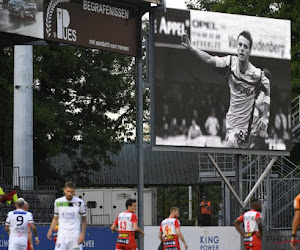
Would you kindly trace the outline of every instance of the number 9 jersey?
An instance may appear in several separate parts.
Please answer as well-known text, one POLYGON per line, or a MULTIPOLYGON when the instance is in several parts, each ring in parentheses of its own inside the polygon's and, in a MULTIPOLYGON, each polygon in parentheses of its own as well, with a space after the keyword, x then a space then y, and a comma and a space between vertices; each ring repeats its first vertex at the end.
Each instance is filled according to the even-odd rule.
POLYGON ((34 223, 32 213, 25 211, 22 209, 17 209, 17 210, 9 212, 6 220, 5 225, 9 226, 10 230, 9 241, 9 249, 15 249, 14 246, 19 246, 21 247, 16 249, 22 249, 23 245, 24 245, 26 250, 28 237, 28 232, 29 228, 27 224, 34 223))

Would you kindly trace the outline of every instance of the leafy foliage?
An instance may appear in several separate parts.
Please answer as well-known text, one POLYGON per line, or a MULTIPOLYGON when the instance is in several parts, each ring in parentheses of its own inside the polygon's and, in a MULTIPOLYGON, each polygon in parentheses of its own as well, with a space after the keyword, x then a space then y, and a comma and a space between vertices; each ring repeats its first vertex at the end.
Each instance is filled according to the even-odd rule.
MULTIPOLYGON (((117 152, 125 138, 129 138, 133 133, 130 125, 134 124, 135 116, 134 76, 133 61, 132 57, 100 51, 70 46, 36 46, 34 51, 34 160, 35 174, 39 176, 39 183, 57 183, 62 179, 52 169, 49 158, 65 152, 72 160, 72 167, 68 174, 68 178, 72 179, 72 174, 83 182, 86 178, 79 178, 86 176, 89 172, 98 168, 103 164, 110 165, 108 152, 117 152), (112 117, 111 113, 117 115, 112 117)), ((1 50, 0 64, 2 64, 0 76, 1 98, 1 116, 3 121, 1 125, 1 137, 2 141, 1 154, 5 166, 12 166, 12 128, 13 84, 13 53, 12 48, 1 50)))

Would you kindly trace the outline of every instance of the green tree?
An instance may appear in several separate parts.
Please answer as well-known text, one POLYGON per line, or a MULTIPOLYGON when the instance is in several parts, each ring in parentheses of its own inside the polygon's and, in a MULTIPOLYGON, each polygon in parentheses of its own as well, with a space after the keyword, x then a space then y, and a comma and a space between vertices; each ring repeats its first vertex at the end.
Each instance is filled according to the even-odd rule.
MULTIPOLYGON (((133 57, 73 46, 36 46, 34 50, 34 161, 35 173, 39 178, 39 183, 56 183, 65 180, 54 172, 49 158, 65 152, 72 160, 72 167, 68 173, 68 178, 76 177, 80 185, 87 184, 87 178, 92 170, 96 170, 104 164, 109 166, 110 162, 108 152, 117 152, 120 148, 122 141, 134 134, 129 124, 134 124, 135 115, 134 76, 133 57), (119 114, 115 119, 109 113, 119 114)), ((1 154, 5 166, 12 166, 12 116, 13 94, 13 49, 4 49, 0 58, 0 63, 5 66, 1 68, 0 82, 1 90, 1 117, 7 118, 1 124, 1 137, 2 141, 1 154)))
POLYGON ((0 115, 1 119, 0 126, 0 138, 1 142, 0 149, 0 164, 4 167, 10 167, 13 165, 12 160, 12 152, 13 116, 13 83, 12 85, 13 79, 13 59, 12 61, 13 50, 10 48, 6 48, 0 51, 0 108, 0 115))

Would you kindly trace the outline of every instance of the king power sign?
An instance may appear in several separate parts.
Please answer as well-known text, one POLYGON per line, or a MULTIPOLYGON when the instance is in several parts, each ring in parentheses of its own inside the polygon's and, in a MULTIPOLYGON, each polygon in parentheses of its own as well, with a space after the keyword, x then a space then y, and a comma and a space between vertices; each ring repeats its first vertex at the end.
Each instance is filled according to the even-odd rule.
POLYGON ((119 6, 105 2, 97 2, 85 0, 54 0, 48 1, 44 2, 44 39, 59 42, 94 48, 131 55, 136 55, 136 20, 134 14, 134 9, 126 7, 119 6))

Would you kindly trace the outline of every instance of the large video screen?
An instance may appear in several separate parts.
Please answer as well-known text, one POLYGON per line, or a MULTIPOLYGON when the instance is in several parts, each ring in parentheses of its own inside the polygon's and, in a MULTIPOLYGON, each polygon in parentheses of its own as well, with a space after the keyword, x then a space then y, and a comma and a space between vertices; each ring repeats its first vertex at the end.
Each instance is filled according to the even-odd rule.
POLYGON ((192 10, 191 11, 169 9, 165 12, 155 12, 155 51, 156 60, 155 101, 155 146, 183 147, 187 150, 203 150, 241 152, 257 151, 271 154, 286 153, 291 150, 291 77, 290 73, 291 25, 290 20, 284 20, 192 10))

